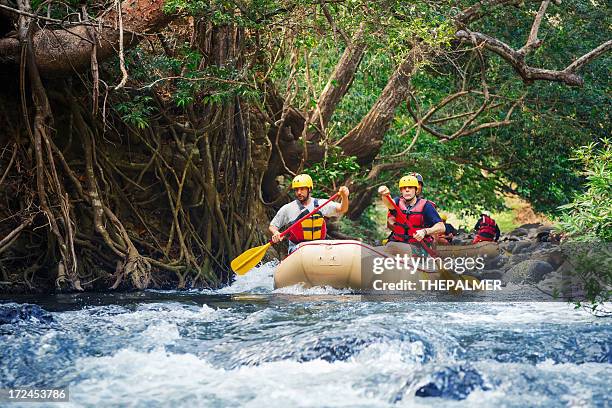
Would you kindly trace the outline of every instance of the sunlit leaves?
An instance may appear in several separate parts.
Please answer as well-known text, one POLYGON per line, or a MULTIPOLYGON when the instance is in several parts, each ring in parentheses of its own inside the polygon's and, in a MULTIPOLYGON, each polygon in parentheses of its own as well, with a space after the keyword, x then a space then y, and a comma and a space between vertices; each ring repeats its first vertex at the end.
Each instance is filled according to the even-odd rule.
POLYGON ((562 227, 576 239, 587 240, 602 240, 606 242, 612 242, 612 142, 608 139, 603 139, 598 143, 592 143, 577 150, 574 159, 580 162, 584 167, 583 175, 586 179, 586 190, 575 197, 572 203, 559 207, 566 213, 562 219, 562 227))

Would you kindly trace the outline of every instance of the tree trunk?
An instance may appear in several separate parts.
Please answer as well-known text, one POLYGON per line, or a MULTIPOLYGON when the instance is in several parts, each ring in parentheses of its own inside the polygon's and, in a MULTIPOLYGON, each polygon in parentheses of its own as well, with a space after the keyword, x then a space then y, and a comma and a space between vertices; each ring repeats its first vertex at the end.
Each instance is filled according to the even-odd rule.
MULTIPOLYGON (((89 68, 93 44, 88 34, 88 25, 75 25, 60 29, 52 29, 44 28, 36 32, 33 38, 32 46, 39 72, 45 76, 64 76, 72 71, 81 72, 89 68)), ((120 37, 120 32, 117 27, 117 22, 120 14, 123 21, 124 33, 124 45, 128 47, 136 45, 142 39, 139 35, 158 31, 169 23, 174 16, 163 12, 164 0, 125 0, 121 5, 121 14, 114 8, 109 10, 100 23, 102 27, 97 33, 98 40, 97 57, 100 62, 116 54, 120 37)), ((9 64, 18 65, 20 61, 20 46, 18 38, 0 38, 0 64, 9 64)))
POLYGON ((373 161, 382 145, 384 135, 388 129, 395 115, 395 111, 401 102, 405 101, 410 92, 410 80, 419 63, 426 58, 425 52, 420 45, 415 45, 404 60, 398 67, 389 80, 383 91, 366 116, 345 136, 335 144, 341 148, 346 156, 356 156, 359 164, 366 165, 373 161))

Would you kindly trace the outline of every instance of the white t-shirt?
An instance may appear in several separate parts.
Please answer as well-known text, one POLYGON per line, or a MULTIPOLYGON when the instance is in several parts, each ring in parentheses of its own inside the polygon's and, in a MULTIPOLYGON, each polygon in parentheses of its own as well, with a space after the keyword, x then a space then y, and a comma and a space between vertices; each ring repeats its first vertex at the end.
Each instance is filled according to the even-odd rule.
MULTIPOLYGON (((294 200, 280 208, 280 209, 270 223, 270 224, 278 229, 280 229, 291 222, 297 219, 301 212, 296 200, 294 200)), ((320 210, 323 216, 328 217, 340 216, 339 209, 341 208, 341 204, 336 202, 330 202, 320 210)), ((311 197, 308 204, 304 206, 309 212, 315 209, 314 201, 318 200, 318 205, 323 204, 326 200, 311 197)))

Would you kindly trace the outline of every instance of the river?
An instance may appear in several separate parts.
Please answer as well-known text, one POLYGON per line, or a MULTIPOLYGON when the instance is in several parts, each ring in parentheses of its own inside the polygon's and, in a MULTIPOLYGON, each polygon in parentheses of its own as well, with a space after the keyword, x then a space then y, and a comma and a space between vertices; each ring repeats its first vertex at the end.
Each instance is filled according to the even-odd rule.
POLYGON ((272 265, 265 265, 238 279, 233 286, 214 291, 149 291, 141 292, 0 298, 5 324, 0 324, 0 388, 21 387, 69 387, 70 403, 47 406, 224 407, 306 407, 335 406, 354 407, 385 406, 514 407, 537 406, 547 407, 610 406, 612 367, 612 322, 563 303, 514 302, 510 303, 379 302, 365 301, 345 290, 289 288, 272 290, 272 265))

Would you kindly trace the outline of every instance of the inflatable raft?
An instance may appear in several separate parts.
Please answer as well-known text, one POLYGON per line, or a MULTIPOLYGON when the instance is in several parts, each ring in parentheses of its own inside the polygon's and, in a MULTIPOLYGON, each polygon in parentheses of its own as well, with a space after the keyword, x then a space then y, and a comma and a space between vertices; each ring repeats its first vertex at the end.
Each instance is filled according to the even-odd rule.
POLYGON ((378 247, 373 247, 356 240, 322 240, 303 243, 278 266, 274 275, 274 287, 279 288, 300 284, 306 287, 321 286, 330 286, 336 288, 349 288, 361 290, 371 290, 374 280, 389 282, 414 282, 425 279, 430 280, 437 280, 441 275, 434 269, 405 264, 398 268, 385 268, 384 274, 372 273, 374 265, 381 263, 380 259, 388 259, 392 261, 395 254, 404 253, 410 255, 410 245, 396 243, 392 246, 378 247))
POLYGON ((449 257, 453 258, 460 257, 486 257, 491 259, 500 254, 498 243, 496 242, 483 241, 475 244, 461 245, 438 245, 433 248, 441 258, 449 257))

